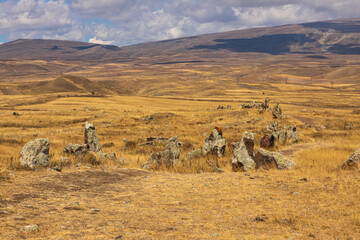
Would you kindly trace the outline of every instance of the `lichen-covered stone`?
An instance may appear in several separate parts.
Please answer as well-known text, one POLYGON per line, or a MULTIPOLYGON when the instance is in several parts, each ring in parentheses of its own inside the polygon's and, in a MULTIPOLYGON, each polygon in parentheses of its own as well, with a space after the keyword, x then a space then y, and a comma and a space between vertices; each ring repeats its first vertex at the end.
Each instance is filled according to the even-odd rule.
POLYGON ((247 171, 254 169, 256 165, 255 164, 253 152, 254 152, 254 135, 253 133, 245 132, 240 143, 234 145, 236 146, 232 160, 232 167, 233 171, 238 171, 242 170, 247 171))
POLYGON ((180 156, 179 142, 177 141, 178 137, 176 136, 167 140, 165 147, 163 151, 159 153, 153 152, 151 153, 149 158, 148 161, 143 164, 143 168, 148 169, 157 169, 159 168, 161 164, 166 164, 164 165, 168 168, 178 163, 180 156))
POLYGON ((49 140, 45 138, 39 138, 41 139, 36 139, 31 141, 24 145, 24 146, 20 153, 20 157, 19 161, 22 166, 27 166, 32 169, 34 169, 36 165, 37 166, 41 166, 46 167, 49 165, 49 140))
POLYGON ((279 105, 278 102, 274 107, 272 113, 274 117, 275 118, 280 119, 283 115, 282 110, 279 105))
POLYGON ((360 160, 360 148, 358 149, 350 155, 348 159, 343 163, 342 164, 340 167, 343 169, 349 170, 353 169, 357 169, 359 168, 360 160))
POLYGON ((226 141, 222 136, 222 132, 221 128, 215 127, 212 132, 205 140, 205 142, 203 146, 203 151, 204 155, 210 154, 215 155, 219 157, 222 157, 225 151, 226 145, 226 141))
POLYGON ((256 168, 260 168, 261 167, 267 169, 273 168, 282 169, 289 169, 293 168, 296 164, 296 163, 290 160, 281 154, 277 152, 272 152, 259 148, 255 156, 256 168))
POLYGON ((78 144, 68 143, 63 149, 63 156, 69 156, 84 157, 88 152, 85 148, 84 146, 78 144))
POLYGON ((100 143, 98 139, 94 125, 92 123, 86 122, 85 127, 84 142, 83 146, 89 151, 92 151, 97 153, 101 153, 102 151, 100 143))

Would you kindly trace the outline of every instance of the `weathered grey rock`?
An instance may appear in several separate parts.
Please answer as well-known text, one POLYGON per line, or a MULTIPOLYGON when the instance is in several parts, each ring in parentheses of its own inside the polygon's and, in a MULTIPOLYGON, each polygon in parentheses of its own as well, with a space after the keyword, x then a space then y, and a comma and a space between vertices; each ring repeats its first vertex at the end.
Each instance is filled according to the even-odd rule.
POLYGON ((24 146, 20 153, 20 157, 19 161, 22 166, 27 166, 33 169, 37 166, 41 166, 46 167, 49 165, 49 140, 44 138, 40 138, 42 139, 36 139, 31 141, 24 145, 24 146))
POLYGON ((278 119, 282 118, 283 115, 282 110, 279 105, 278 102, 274 107, 272 113, 274 117, 274 118, 278 118, 278 119))
POLYGON ((98 139, 94 125, 92 123, 86 122, 85 127, 84 142, 84 146, 87 150, 92 151, 97 153, 101 153, 102 151, 100 143, 98 139))
POLYGON ((88 152, 85 148, 84 146, 78 144, 68 143, 63 149, 63 156, 70 156, 72 155, 78 157, 84 157, 88 152))
POLYGON ((142 167, 145 169, 149 170, 153 169, 152 170, 158 169, 161 164, 160 157, 158 153, 154 152, 152 152, 149 157, 148 161, 145 162, 142 167))
POLYGON ((260 108, 260 113, 262 113, 269 110, 270 108, 270 104, 269 106, 270 100, 268 97, 263 101, 265 102, 261 103, 260 108))
POLYGON ((278 122, 276 121, 274 122, 269 122, 269 123, 266 128, 266 130, 273 132, 274 132, 278 131, 278 122))
POLYGON ((178 163, 180 156, 180 151, 178 139, 178 135, 167 140, 164 151, 163 150, 160 154, 160 157, 163 163, 165 163, 166 167, 168 168, 178 163))
POLYGON ((260 147, 263 148, 267 148, 265 149, 273 147, 275 144, 275 140, 276 140, 273 134, 265 134, 262 138, 260 143, 260 147))
POLYGON ((232 167, 233 171, 238 171, 242 170, 247 171, 254 169, 256 165, 255 166, 254 156, 253 151, 254 153, 254 135, 253 133, 245 132, 240 143, 236 144, 236 148, 234 152, 234 155, 232 159, 232 167))
POLYGON ((350 130, 355 128, 355 124, 352 122, 347 122, 344 124, 344 127, 346 130, 350 130))
POLYGON ((185 158, 183 162, 184 166, 189 167, 191 167, 192 164, 192 160, 199 158, 202 156, 202 150, 200 149, 195 149, 192 151, 187 153, 185 158))
POLYGON ((165 147, 163 151, 159 153, 153 152, 151 153, 149 158, 148 161, 143 164, 143 168, 148 169, 158 169, 163 162, 167 168, 168 168, 178 163, 180 156, 180 151, 178 141, 177 142, 178 137, 176 136, 167 140, 165 147))
POLYGON ((297 127, 294 125, 290 126, 288 126, 287 129, 287 140, 289 143, 293 143, 298 142, 299 138, 298 136, 297 127))
POLYGON ((200 149, 196 149, 192 151, 187 153, 186 158, 187 159, 192 159, 201 157, 202 153, 202 150, 200 149))
POLYGON ((205 140, 205 142, 203 146, 203 151, 204 155, 210 154, 215 155, 219 157, 222 157, 225 151, 226 145, 226 141, 222 136, 222 132, 221 128, 215 127, 212 132, 205 140))
POLYGON ((221 105, 220 104, 217 108, 217 110, 221 110, 226 108, 225 107, 221 105))
POLYGON ((298 142, 299 138, 298 136, 297 127, 294 125, 286 127, 281 128, 279 131, 277 131, 272 133, 274 136, 276 141, 277 141, 282 145, 284 145, 288 143, 293 143, 298 142))
POLYGON ((359 169, 360 161, 360 148, 358 149, 350 155, 348 159, 340 166, 342 168, 340 169, 348 170, 355 169, 359 169))
POLYGON ((39 230, 39 226, 36 224, 30 224, 32 225, 23 226, 20 230, 23 232, 27 233, 38 232, 39 230))
POLYGON ((281 154, 277 152, 272 152, 259 148, 255 156, 256 167, 259 168, 261 167, 267 169, 273 168, 282 169, 289 169, 293 168, 296 164, 296 163, 290 160, 281 154))
POLYGON ((150 115, 146 116, 143 120, 144 121, 149 121, 154 120, 154 117, 150 115))

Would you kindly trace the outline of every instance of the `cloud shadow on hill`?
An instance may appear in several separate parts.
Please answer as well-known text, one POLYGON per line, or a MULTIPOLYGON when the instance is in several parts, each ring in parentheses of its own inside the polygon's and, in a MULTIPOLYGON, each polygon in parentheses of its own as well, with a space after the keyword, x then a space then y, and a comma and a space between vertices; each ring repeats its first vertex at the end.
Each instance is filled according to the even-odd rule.
POLYGON ((314 42, 315 40, 309 37, 304 34, 277 34, 273 35, 267 35, 254 38, 232 39, 217 39, 213 41, 218 44, 212 45, 199 45, 189 49, 192 50, 198 49, 217 50, 227 50, 235 52, 247 52, 266 53, 274 55, 284 54, 290 52, 290 45, 295 44, 302 44, 308 42, 314 42))

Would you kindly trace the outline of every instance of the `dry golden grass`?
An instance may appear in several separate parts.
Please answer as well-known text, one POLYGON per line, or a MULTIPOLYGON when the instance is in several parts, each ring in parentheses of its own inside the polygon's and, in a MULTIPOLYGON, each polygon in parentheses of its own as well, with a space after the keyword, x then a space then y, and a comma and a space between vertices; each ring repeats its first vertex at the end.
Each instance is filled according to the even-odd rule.
MULTIPOLYGON (((122 235, 124 239, 357 239, 360 235, 359 171, 342 171, 337 168, 360 145, 360 121, 357 115, 352 113, 353 108, 360 105, 360 96, 357 89, 343 90, 346 84, 332 90, 329 84, 322 82, 302 85, 292 81, 288 85, 271 78, 269 82, 242 82, 239 87, 226 72, 231 70, 207 67, 175 69, 162 65, 165 75, 152 76, 154 69, 142 72, 137 69, 128 69, 128 73, 141 75, 142 82, 153 81, 153 86, 144 84, 139 94, 150 95, 155 92, 159 96, 119 96, 97 97, 82 96, 78 93, 66 93, 14 96, 0 95, 0 229, 0 238, 9 239, 27 238, 32 239, 110 239, 122 235), (299 143, 276 146, 273 150, 282 152, 297 163, 297 168, 289 171, 254 171, 249 174, 231 172, 231 142, 239 142, 245 130, 254 132, 256 149, 268 123, 274 120, 270 112, 261 114, 255 109, 240 109, 239 102, 263 101, 266 96, 270 97, 272 106, 278 101, 287 117, 279 121, 280 126, 297 125, 300 137, 299 143), (104 152, 115 152, 118 158, 126 158, 125 162, 96 159, 100 164, 91 160, 70 159, 61 173, 40 169, 35 172, 24 171, 18 164, 19 153, 26 142, 35 138, 49 137, 51 166, 61 165, 62 148, 69 143, 82 143, 85 121, 93 121, 104 152), (179 141, 192 144, 193 148, 182 149, 180 163, 170 169, 161 168, 158 172, 141 171, 141 167, 152 151, 160 151, 165 144, 161 141, 155 146, 139 146, 150 136, 170 137, 179 135, 179 141), (225 156, 218 160, 225 173, 213 173, 204 156, 194 160, 190 167, 182 162, 187 152, 202 147, 205 138, 215 126, 221 127, 228 144, 225 156), (41 227, 39 233, 27 234, 18 231, 22 226, 35 223, 41 227), (355 129, 347 130, 343 126, 350 121, 355 123, 355 129), (232 109, 216 110, 217 106, 230 104, 232 109), (156 115, 153 121, 142 121, 148 115, 156 115), (123 138, 134 143, 126 148, 123 138), (23 216, 26 220, 18 220, 17 215, 23 216), (14 116, 12 112, 18 112, 20 116, 14 116), (100 213, 91 209, 98 208, 100 213)), ((233 71, 250 71, 247 67, 239 68, 233 67, 233 71)), ((299 74, 301 80, 307 77, 299 74)))

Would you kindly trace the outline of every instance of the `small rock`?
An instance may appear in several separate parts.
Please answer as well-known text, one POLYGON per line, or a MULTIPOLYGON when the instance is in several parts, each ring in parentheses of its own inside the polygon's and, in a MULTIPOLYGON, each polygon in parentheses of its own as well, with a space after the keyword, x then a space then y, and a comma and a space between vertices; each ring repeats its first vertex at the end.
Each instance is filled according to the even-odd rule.
POLYGON ((351 130, 355 128, 355 124, 352 122, 346 122, 344 125, 345 130, 351 130))
POLYGON ((13 218, 16 220, 25 220, 25 217, 24 217, 20 215, 17 215, 13 218))
POLYGON ((38 232, 39 230, 39 226, 35 224, 30 224, 32 225, 23 226, 20 230, 27 233, 38 232))
POLYGON ((17 112, 13 112, 13 115, 17 117, 21 115, 17 112))
POLYGON ((96 212, 100 212, 100 209, 94 208, 92 208, 91 211, 96 212))
POLYGON ((306 178, 302 178, 298 180, 302 181, 308 181, 308 179, 306 178))
POLYGON ((52 169, 59 172, 63 171, 62 170, 62 168, 60 166, 56 166, 52 169))

